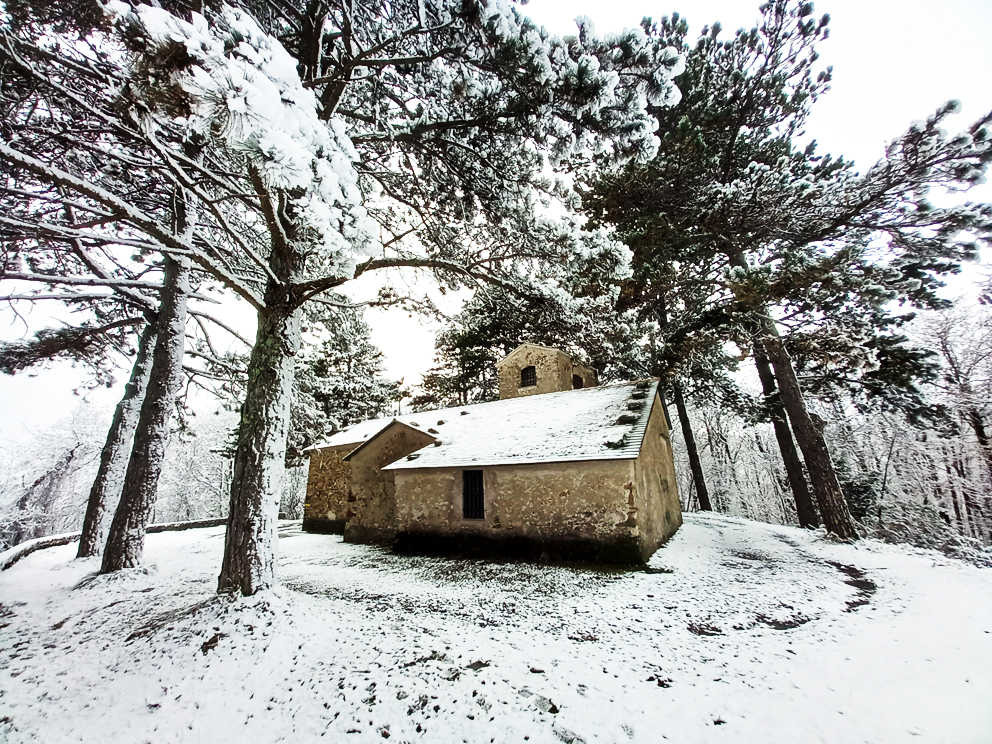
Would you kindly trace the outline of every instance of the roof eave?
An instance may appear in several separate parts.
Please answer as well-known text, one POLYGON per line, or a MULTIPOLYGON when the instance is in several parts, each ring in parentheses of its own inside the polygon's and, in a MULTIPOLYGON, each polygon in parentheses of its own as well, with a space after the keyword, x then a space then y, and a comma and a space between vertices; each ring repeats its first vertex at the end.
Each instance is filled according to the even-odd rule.
MULTIPOLYGON (((431 436, 426 432, 416 427, 409 425, 394 418, 394 419, 369 438, 365 440, 357 447, 348 453, 343 459, 350 461, 351 458, 366 446, 377 439, 386 432, 393 429, 396 426, 401 426, 412 431, 417 432, 426 436, 431 436)), ((422 447, 413 451, 416 452, 425 447, 430 443, 425 443, 422 447)))
POLYGON ((523 465, 534 465, 583 462, 610 462, 636 460, 639 456, 639 452, 630 453, 626 452, 611 456, 605 456, 600 454, 585 456, 563 457, 551 459, 535 459, 507 460, 496 462, 485 462, 470 461, 439 464, 408 464, 404 462, 395 462, 383 467, 382 470, 416 470, 439 469, 456 469, 490 467, 509 467, 523 465))

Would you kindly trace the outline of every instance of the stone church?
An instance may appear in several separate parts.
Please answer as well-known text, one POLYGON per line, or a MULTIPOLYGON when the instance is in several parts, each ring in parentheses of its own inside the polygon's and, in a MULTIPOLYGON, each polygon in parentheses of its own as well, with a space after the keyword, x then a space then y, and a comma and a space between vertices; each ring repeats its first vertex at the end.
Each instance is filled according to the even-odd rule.
POLYGON ((499 401, 367 421, 339 433, 311 449, 303 530, 343 534, 345 541, 391 545, 403 551, 510 555, 555 560, 575 560, 634 565, 644 563, 679 527, 682 521, 669 433, 655 380, 599 386, 594 370, 576 364, 561 350, 525 343, 498 362, 499 401))

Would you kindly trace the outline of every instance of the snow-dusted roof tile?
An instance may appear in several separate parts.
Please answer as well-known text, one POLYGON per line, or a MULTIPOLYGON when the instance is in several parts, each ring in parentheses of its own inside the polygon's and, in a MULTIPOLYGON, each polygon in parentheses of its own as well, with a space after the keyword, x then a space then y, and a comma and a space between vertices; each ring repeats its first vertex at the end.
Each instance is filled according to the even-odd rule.
POLYGON ((633 459, 638 455, 657 388, 657 381, 652 380, 516 398, 366 421, 334 436, 315 448, 364 443, 395 420, 434 435, 441 445, 427 445, 412 456, 389 465, 386 469, 406 469, 436 467, 460 467, 588 460, 633 459))
POLYGON ((391 416, 377 419, 367 420, 347 429, 337 433, 320 443, 309 449, 316 450, 351 444, 357 446, 372 437, 398 418, 391 416))
POLYGON ((415 469, 437 467, 474 467, 498 465, 589 460, 634 459, 638 456, 658 384, 652 380, 515 398, 399 418, 405 422, 435 415, 448 422, 438 427, 440 446, 429 445, 409 456, 389 465, 385 469, 415 469))
POLYGON ((634 459, 638 455, 657 388, 657 380, 602 386, 502 400, 472 405, 369 420, 334 435, 313 449, 353 444, 357 447, 396 421, 433 434, 441 446, 429 445, 384 469, 404 469, 439 467, 464 467, 589 460, 634 459))

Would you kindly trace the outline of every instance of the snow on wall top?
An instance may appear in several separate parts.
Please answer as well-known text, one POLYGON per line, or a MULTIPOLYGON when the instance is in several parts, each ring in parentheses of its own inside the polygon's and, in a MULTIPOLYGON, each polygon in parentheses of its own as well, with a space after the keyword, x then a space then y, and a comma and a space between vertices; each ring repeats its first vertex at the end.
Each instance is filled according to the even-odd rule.
POLYGON ((521 344, 507 354, 501 359, 496 362, 497 367, 502 364, 515 355, 522 349, 529 348, 533 348, 560 353, 572 359, 571 355, 570 355, 558 348, 546 346, 529 342, 526 342, 521 344))
POLYGON ((364 421, 350 428, 337 433, 308 449, 312 451, 346 445, 352 445, 356 447, 373 437, 394 421, 406 422, 410 419, 426 419, 425 414, 413 414, 397 417, 386 417, 364 421))
POLYGON ((587 388, 424 412, 363 422, 330 438, 314 449, 366 442, 395 420, 434 436, 440 445, 429 445, 383 469, 415 469, 437 467, 464 467, 591 460, 634 459, 638 455, 657 390, 657 380, 587 388))

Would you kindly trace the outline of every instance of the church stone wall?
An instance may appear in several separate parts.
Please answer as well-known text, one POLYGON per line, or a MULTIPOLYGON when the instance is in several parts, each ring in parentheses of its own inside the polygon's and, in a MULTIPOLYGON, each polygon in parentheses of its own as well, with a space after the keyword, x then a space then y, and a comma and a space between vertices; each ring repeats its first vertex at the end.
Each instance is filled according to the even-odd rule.
POLYGON ((395 489, 392 471, 382 471, 383 467, 433 442, 434 436, 403 424, 394 423, 381 433, 369 440, 348 459, 351 471, 350 507, 344 531, 345 542, 376 543, 391 543, 395 534, 395 489))
MULTIPOLYGON (((573 365, 571 374, 582 379, 582 388, 593 387, 598 386, 598 380, 594 371, 587 367, 580 365, 573 365)), ((575 388, 574 383, 570 383, 570 388, 565 389, 575 388)))
POLYGON ((485 497, 485 518, 481 520, 464 519, 462 508, 462 468, 439 468, 391 471, 395 474, 396 512, 396 548, 419 552, 463 552, 496 553, 551 560, 579 560, 618 564, 641 564, 654 548, 643 546, 639 526, 638 501, 634 460, 608 460, 482 467, 485 497))
POLYGON ((358 443, 320 449, 313 451, 310 457, 306 497, 304 508, 303 531, 332 534, 343 534, 345 523, 348 517, 351 465, 343 459, 358 443))
POLYGON ((681 506, 678 492, 670 434, 665 418, 662 401, 656 396, 648 421, 640 452, 635 467, 635 504, 637 508, 642 552, 645 560, 675 533, 682 524, 681 506))
POLYGON ((592 387, 598 384, 593 370, 580 365, 575 365, 569 355, 559 350, 528 344, 524 344, 509 355, 497 365, 500 399, 512 398, 570 390, 574 388, 572 378, 575 374, 583 379, 583 387, 592 387), (522 369, 534 365, 536 372, 536 385, 520 386, 522 369))

